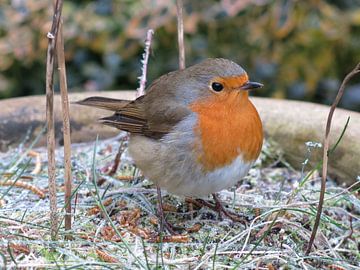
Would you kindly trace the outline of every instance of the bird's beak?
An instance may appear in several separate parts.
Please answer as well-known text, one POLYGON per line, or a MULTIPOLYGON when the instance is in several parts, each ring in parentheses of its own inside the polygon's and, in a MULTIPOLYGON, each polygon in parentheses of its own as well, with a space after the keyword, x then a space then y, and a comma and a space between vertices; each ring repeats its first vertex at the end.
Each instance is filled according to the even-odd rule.
POLYGON ((240 87, 241 90, 249 90, 257 88, 259 88, 263 87, 263 84, 257 82, 253 82, 249 81, 247 82, 240 87))

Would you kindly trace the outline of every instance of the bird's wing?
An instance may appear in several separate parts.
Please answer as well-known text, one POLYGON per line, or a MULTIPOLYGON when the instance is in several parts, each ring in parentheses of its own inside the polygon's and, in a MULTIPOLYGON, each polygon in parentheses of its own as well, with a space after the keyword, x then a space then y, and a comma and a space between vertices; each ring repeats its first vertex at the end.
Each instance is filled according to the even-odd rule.
POLYGON ((103 124, 115 127, 122 130, 135 134, 143 135, 151 138, 158 139, 170 132, 173 127, 190 112, 187 108, 175 102, 172 97, 162 96, 161 100, 154 99, 154 94, 161 94, 161 91, 150 91, 145 95, 140 97, 133 101, 115 99, 100 97, 91 97, 76 103, 78 104, 96 107, 113 111, 115 111, 114 115, 100 119, 103 124))
POLYGON ((130 102, 121 108, 117 109, 113 115, 99 119, 103 124, 115 127, 122 130, 135 134, 139 134, 151 137, 158 137, 160 134, 156 134, 155 130, 150 130, 148 125, 148 121, 144 109, 144 105, 143 101, 144 97, 143 95, 135 100, 130 102))
POLYGON ((95 97, 90 97, 75 103, 78 104, 88 106, 95 107, 108 110, 116 112, 112 116, 106 117, 99 119, 103 124, 115 127, 121 130, 127 131, 132 133, 141 134, 143 133, 146 134, 149 132, 147 123, 146 116, 143 109, 143 96, 133 101, 93 96, 95 97))
POLYGON ((146 102, 146 95, 131 102, 122 108, 116 111, 114 115, 100 119, 101 122, 106 125, 113 126, 121 130, 124 130, 134 134, 144 135, 151 138, 158 139, 169 133, 172 129, 183 117, 189 113, 187 109, 181 109, 175 104, 167 103, 162 99, 163 103, 158 105, 160 107, 152 107, 153 111, 149 112, 146 102))

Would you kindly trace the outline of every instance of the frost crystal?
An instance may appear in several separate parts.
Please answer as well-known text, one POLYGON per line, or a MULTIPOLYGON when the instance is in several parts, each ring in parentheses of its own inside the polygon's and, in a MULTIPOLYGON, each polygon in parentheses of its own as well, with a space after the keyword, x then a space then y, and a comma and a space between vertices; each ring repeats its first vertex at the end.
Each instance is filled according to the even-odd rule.
POLYGON ((304 144, 309 148, 322 148, 322 144, 318 142, 316 142, 309 141, 304 144))

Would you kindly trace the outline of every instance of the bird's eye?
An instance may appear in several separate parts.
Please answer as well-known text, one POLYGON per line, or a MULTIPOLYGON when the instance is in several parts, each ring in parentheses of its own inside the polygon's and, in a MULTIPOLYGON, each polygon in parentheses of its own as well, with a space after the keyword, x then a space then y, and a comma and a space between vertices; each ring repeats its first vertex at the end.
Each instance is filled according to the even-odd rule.
POLYGON ((211 86, 214 91, 219 92, 224 88, 222 84, 217 82, 213 82, 211 86))

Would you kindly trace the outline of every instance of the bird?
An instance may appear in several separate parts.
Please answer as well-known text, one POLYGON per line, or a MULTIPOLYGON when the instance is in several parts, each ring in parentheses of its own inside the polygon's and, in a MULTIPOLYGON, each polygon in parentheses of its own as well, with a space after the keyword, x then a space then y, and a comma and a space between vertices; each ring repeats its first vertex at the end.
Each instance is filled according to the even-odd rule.
MULTIPOLYGON (((263 131, 261 119, 255 107, 249 98, 248 90, 264 87, 261 83, 250 81, 246 71, 238 64, 230 60, 222 58, 209 58, 199 63, 182 70, 173 71, 162 76, 152 82, 148 87, 145 94, 134 100, 123 100, 101 97, 90 97, 76 103, 83 105, 91 106, 113 111, 113 115, 100 119, 101 123, 130 133, 129 146, 128 150, 136 165, 142 172, 144 176, 152 181, 160 188, 170 193, 177 195, 199 198, 212 194, 215 200, 217 209, 228 215, 215 193, 233 186, 246 175, 259 156, 263 142, 263 131)), ((171 227, 167 224, 161 209, 159 209, 162 220, 171 232, 171 227)))

